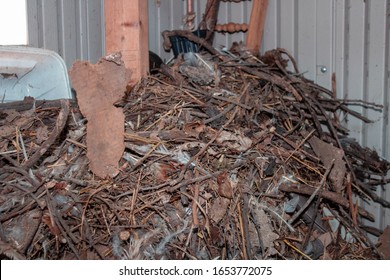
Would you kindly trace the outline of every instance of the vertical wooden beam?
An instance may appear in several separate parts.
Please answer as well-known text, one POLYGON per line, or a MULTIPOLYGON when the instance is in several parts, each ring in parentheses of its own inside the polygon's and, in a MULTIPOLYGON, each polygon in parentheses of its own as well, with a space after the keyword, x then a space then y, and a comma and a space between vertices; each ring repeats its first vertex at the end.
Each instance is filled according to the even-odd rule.
POLYGON ((149 67, 148 25, 148 1, 142 0, 108 0, 104 1, 105 11, 106 52, 108 54, 120 51, 126 67, 132 71, 131 83, 136 83, 141 77, 147 74, 149 67))
POLYGON ((246 41, 246 45, 249 51, 250 51, 254 54, 258 54, 260 50, 265 22, 267 9, 269 0, 253 0, 252 8, 251 13, 247 36, 246 41))

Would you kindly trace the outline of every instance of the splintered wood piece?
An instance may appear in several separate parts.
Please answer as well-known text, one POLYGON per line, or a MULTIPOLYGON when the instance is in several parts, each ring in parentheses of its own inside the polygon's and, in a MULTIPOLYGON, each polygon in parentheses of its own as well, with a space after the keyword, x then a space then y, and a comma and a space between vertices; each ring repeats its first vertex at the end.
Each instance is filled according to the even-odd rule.
POLYGON ((124 151, 124 115, 121 108, 115 108, 114 103, 123 97, 127 85, 130 79, 130 71, 126 69, 123 63, 120 59, 120 54, 114 54, 101 59, 94 65, 87 62, 79 61, 75 62, 70 71, 70 75, 74 88, 76 89, 78 102, 81 112, 88 119, 87 130, 87 156, 90 161, 90 168, 93 173, 102 178, 111 177, 115 177, 119 172, 118 163, 124 151))

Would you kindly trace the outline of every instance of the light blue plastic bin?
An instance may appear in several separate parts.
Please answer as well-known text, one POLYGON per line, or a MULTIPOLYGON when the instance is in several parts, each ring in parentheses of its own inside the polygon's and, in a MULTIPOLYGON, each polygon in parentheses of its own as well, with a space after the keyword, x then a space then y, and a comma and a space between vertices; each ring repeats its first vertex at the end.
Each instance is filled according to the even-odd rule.
POLYGON ((23 100, 25 97, 30 96, 38 100, 72 99, 72 95, 66 66, 62 58, 55 52, 43 49, 34 48, 23 46, 0 46, 0 103, 18 101, 23 100))

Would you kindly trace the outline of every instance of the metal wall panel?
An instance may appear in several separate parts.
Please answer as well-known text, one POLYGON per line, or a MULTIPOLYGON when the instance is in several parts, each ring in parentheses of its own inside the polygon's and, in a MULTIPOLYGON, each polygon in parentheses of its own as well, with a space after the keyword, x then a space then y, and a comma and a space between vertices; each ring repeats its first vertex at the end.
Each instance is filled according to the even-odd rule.
POLYGON ((27 7, 29 45, 36 47, 48 49, 58 52, 63 58, 68 68, 69 68, 76 59, 88 60, 95 62, 104 54, 104 31, 103 0, 27 0, 27 7))

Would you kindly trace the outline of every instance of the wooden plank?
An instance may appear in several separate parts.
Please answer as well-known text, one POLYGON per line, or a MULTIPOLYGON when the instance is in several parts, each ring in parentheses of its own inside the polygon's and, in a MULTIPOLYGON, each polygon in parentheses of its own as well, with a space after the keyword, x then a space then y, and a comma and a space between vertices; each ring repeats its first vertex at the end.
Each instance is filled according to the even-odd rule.
POLYGON ((126 67, 132 71, 131 83, 135 83, 143 76, 147 74, 149 65, 149 56, 148 52, 149 48, 148 43, 148 1, 142 0, 135 0, 131 1, 123 0, 112 0, 110 1, 104 1, 105 13, 106 52, 106 54, 117 52, 121 52, 126 67))
POLYGON ((268 4, 268 0, 253 0, 251 16, 250 17, 249 26, 246 41, 247 48, 254 53, 258 53, 260 49, 262 43, 262 39, 264 28, 267 10, 268 4))

